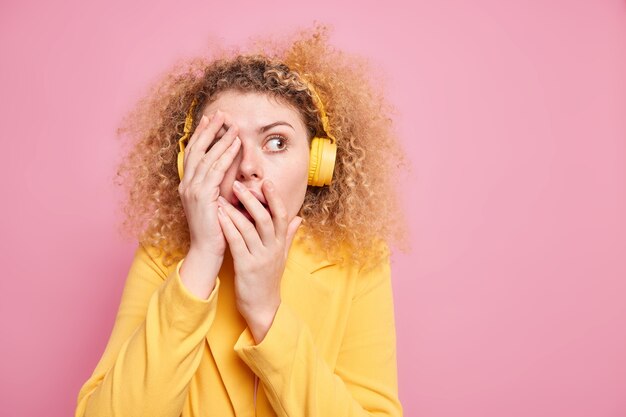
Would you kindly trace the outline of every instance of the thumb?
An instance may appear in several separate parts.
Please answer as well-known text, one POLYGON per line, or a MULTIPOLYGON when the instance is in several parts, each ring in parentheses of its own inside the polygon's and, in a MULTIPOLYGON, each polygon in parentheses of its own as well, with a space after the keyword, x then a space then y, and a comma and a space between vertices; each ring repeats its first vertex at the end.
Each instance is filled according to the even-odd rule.
POLYGON ((289 224, 288 226, 285 243, 285 252, 284 254, 286 258, 292 243, 294 237, 303 219, 299 216, 295 216, 289 224))

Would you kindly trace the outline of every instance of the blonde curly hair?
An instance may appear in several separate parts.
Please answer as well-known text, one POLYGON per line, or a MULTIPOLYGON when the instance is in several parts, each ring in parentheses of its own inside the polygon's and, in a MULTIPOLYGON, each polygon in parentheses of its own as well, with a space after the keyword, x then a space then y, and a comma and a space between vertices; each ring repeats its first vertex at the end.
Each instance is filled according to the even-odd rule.
POLYGON ((300 31, 291 39, 282 38, 282 43, 267 39, 253 42, 252 51, 244 53, 239 49, 220 49, 212 57, 190 59, 177 65, 154 84, 148 93, 123 120, 118 132, 120 137, 128 137, 130 146, 118 167, 114 181, 125 189, 126 198, 121 206, 125 217, 120 230, 148 247, 154 247, 164 252, 163 261, 167 267, 183 258, 190 248, 190 236, 185 213, 179 196, 176 157, 186 115, 194 98, 198 102, 194 114, 194 129, 203 110, 221 92, 228 90, 265 93, 298 110, 309 132, 309 139, 323 131, 319 115, 306 82, 312 84, 324 104, 330 124, 330 133, 337 139, 337 155, 332 184, 324 187, 309 186, 299 215, 303 218, 301 233, 310 250, 332 261, 344 261, 347 254, 356 265, 385 256, 391 241, 402 248, 407 247, 405 217, 400 206, 395 181, 399 168, 408 165, 394 131, 390 115, 394 109, 384 100, 382 89, 370 80, 371 69, 364 59, 332 48, 328 43, 328 26, 317 24, 313 29, 300 31))

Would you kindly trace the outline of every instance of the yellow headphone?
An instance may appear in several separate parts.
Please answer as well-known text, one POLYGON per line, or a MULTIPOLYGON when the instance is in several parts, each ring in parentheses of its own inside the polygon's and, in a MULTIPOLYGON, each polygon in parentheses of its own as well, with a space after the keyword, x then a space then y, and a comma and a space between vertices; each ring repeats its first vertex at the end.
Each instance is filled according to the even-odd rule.
MULTIPOLYGON (((337 147, 335 138, 329 132, 329 121, 322 102, 312 85, 305 80, 303 80, 311 92, 314 102, 320 113, 323 129, 327 137, 314 137, 311 142, 310 157, 308 180, 308 185, 319 186, 329 185, 331 182, 335 164, 337 147)), ((184 154, 185 143, 191 135, 191 130, 193 123, 193 114, 198 101, 194 98, 186 117, 183 136, 178 140, 179 148, 177 163, 179 177, 182 181, 183 176, 184 154)))

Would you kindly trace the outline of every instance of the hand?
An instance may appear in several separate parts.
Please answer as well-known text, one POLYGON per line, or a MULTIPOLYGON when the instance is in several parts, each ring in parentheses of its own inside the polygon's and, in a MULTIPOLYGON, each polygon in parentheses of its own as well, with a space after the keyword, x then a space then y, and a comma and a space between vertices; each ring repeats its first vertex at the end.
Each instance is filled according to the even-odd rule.
POLYGON ((219 186, 223 179, 226 171, 232 163, 241 145, 241 140, 237 137, 238 128, 233 122, 214 145, 208 146, 216 140, 216 135, 225 129, 221 126, 226 122, 227 115, 219 110, 212 114, 210 122, 204 115, 185 149, 184 162, 184 174, 179 187, 179 194, 183 205, 190 231, 191 247, 221 260, 224 256, 226 242, 219 223, 217 213, 217 200, 220 191, 219 186))
POLYGON ((271 182, 266 180, 262 185, 262 191, 269 205, 271 215, 248 189, 239 182, 235 182, 233 191, 255 221, 254 225, 239 211, 221 196, 219 200, 219 221, 230 248, 233 259, 235 278, 235 291, 237 308, 247 322, 257 343, 263 339, 272 322, 280 303, 280 283, 284 270, 288 252, 295 234, 302 220, 298 215, 288 222, 286 209, 271 182))

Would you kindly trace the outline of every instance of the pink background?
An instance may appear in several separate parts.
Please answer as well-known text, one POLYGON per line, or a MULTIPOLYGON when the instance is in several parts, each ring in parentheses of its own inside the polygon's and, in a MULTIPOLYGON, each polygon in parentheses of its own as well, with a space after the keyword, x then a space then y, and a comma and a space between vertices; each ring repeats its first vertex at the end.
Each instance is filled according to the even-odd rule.
POLYGON ((111 183, 120 149, 113 133, 122 116, 153 79, 180 58, 203 52, 208 38, 222 38, 230 46, 258 34, 280 34, 320 21, 334 25, 333 44, 366 56, 385 74, 390 99, 398 108, 398 130, 414 167, 404 180, 413 248, 411 253, 393 253, 400 392, 406 416, 546 416, 626 416, 626 1, 417 1, 413 6, 392 1, 344 4, 335 1, 230 3, 138 1, 132 2, 26 2, 11 0, 0 5, 0 114, 4 154, 1 216, 3 271, 0 292, 0 407, 2 416, 73 416, 78 390, 91 373, 107 342, 136 242, 125 242, 116 234, 118 193, 111 183))

